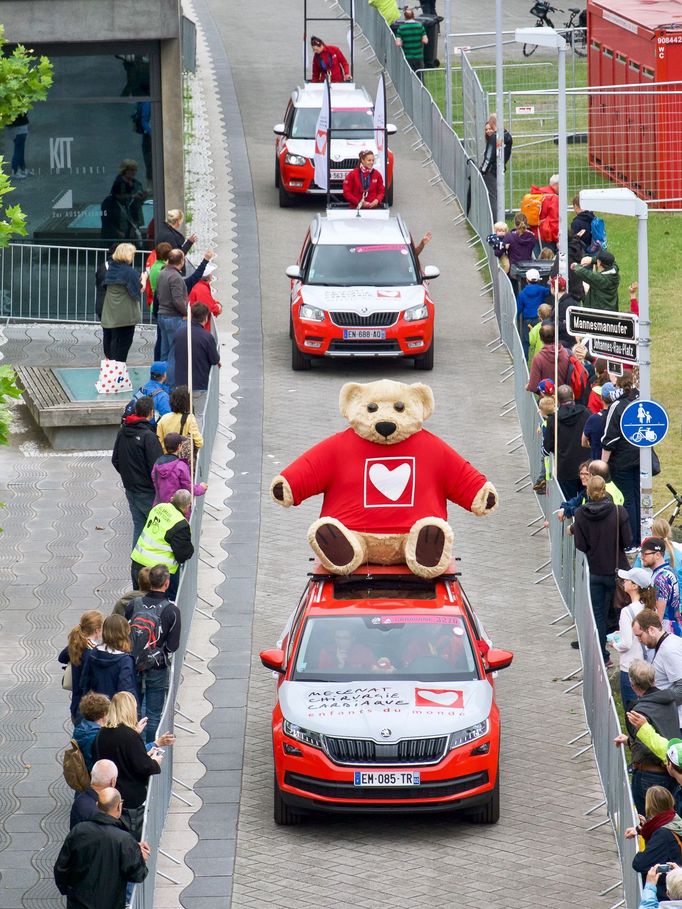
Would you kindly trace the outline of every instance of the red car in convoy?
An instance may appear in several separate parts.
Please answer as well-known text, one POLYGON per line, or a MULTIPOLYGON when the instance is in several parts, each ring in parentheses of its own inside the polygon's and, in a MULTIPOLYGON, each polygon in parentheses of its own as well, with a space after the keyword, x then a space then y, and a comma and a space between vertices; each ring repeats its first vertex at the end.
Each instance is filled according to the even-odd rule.
POLYGON ((367 566, 347 578, 315 571, 276 648, 260 652, 262 664, 276 674, 276 702, 272 716, 274 760, 274 819, 281 826, 300 822, 307 812, 398 812, 460 810, 479 823, 496 823, 499 817, 500 715, 495 701, 494 674, 512 663, 513 653, 493 648, 453 572, 430 581, 413 576, 404 566, 367 566))

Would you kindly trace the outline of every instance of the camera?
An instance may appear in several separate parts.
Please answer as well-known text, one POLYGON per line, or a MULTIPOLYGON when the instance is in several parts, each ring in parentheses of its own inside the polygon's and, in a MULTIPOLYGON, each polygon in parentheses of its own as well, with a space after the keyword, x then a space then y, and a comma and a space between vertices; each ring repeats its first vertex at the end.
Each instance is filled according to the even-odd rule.
POLYGON ((672 870, 671 865, 667 864, 662 864, 657 866, 656 872, 660 874, 667 874, 672 870))

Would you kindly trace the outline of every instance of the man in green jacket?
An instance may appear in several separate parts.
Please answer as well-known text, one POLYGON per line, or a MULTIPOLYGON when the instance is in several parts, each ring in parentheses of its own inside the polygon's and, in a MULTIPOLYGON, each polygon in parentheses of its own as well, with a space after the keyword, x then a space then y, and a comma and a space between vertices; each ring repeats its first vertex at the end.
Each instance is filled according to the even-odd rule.
POLYGON ((582 259, 580 265, 572 263, 570 267, 589 287, 584 303, 585 307, 609 311, 618 311, 618 291, 620 280, 619 270, 612 253, 607 250, 600 250, 595 257, 587 256, 582 259))
POLYGON ((396 20, 400 18, 400 12, 396 0, 368 0, 370 6, 374 6, 384 18, 390 27, 396 20))
POLYGON ((677 738, 667 739, 658 733, 644 715, 631 710, 627 715, 627 720, 636 731, 637 739, 643 744, 657 757, 665 763, 669 775, 682 785, 682 739, 677 738))

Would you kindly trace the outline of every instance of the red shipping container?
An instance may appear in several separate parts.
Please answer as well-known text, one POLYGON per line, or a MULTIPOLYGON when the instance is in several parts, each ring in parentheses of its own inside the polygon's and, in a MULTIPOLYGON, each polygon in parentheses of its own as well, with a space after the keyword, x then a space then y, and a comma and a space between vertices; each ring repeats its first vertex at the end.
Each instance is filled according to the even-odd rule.
POLYGON ((588 151, 590 164, 615 183, 629 187, 656 208, 682 208, 682 95, 674 92, 682 92, 682 0, 588 0, 588 82, 591 87, 640 85, 642 90, 627 89, 593 92, 589 97, 588 151), (662 85, 673 81, 679 85, 662 85))

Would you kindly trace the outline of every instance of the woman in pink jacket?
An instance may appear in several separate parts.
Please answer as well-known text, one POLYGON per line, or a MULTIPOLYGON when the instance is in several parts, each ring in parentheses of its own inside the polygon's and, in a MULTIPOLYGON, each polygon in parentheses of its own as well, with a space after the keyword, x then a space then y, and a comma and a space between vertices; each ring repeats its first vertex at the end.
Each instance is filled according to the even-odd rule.
MULTIPOLYGON (((191 474, 188 462, 177 455, 178 450, 186 438, 178 433, 170 433, 165 436, 166 455, 162 455, 155 463, 151 474, 156 493, 153 506, 163 502, 169 502, 176 491, 180 489, 192 490, 191 474)), ((193 492, 195 496, 204 495, 208 484, 200 483, 193 486, 193 492)))

